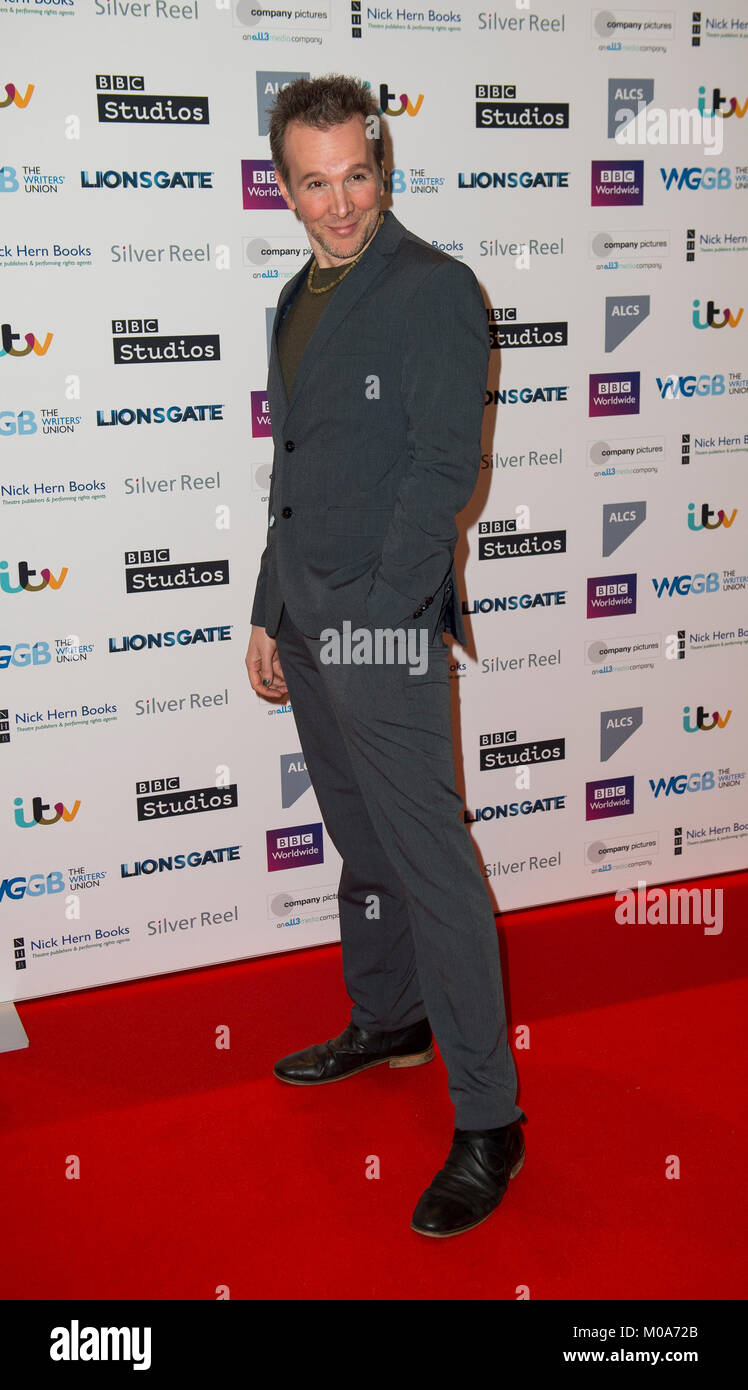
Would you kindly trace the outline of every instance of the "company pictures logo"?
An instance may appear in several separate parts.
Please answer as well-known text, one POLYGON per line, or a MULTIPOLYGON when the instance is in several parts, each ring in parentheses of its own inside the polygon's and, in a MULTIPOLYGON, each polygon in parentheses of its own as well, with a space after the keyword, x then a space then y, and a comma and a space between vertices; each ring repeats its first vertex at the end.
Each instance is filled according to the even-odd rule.
POLYGON ((131 76, 98 74, 95 79, 97 96, 98 123, 150 123, 180 125, 209 125, 209 106, 207 97, 197 96, 145 95, 145 77, 135 75, 131 76))
POLYGON ((172 588, 187 588, 212 587, 229 584, 229 561, 225 560, 176 564, 170 563, 170 551, 167 547, 137 551, 125 551, 125 581, 127 594, 161 591, 172 588))

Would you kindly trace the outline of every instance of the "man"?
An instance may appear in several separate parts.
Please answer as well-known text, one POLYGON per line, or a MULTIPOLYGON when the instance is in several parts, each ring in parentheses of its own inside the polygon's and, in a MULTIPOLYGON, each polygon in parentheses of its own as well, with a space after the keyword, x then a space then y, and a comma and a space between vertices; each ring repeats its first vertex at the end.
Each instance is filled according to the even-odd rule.
POLYGON ((282 196, 306 228, 313 256, 280 293, 273 332, 268 392, 275 447, 266 548, 261 559, 246 665, 253 689, 262 697, 291 699, 299 737, 325 826, 343 861, 339 895, 343 974, 354 1008, 342 1034, 279 1060, 273 1074, 291 1084, 313 1086, 343 1079, 373 1065, 416 1066, 433 1059, 432 1029, 447 1068, 456 1126, 447 1160, 417 1204, 411 1226, 426 1236, 450 1236, 470 1229, 491 1215, 525 1158, 514 1064, 509 1050, 493 909, 464 822, 455 783, 445 630, 464 642, 454 568, 455 514, 467 504, 477 480, 489 342, 484 304, 472 271, 405 230, 389 210, 381 214, 384 154, 377 105, 366 86, 347 77, 296 80, 279 94, 270 117, 271 152, 282 196))

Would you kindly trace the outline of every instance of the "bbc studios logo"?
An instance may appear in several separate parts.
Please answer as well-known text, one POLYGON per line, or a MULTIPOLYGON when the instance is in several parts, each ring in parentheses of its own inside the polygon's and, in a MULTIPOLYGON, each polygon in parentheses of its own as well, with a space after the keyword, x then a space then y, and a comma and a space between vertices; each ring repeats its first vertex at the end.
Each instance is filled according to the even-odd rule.
POLYGON ((111 324, 114 365, 147 365, 160 364, 181 365, 185 363, 198 364, 220 360, 220 336, 216 334, 168 336, 159 334, 159 320, 155 318, 131 319, 114 319, 111 324))
POLYGON ((119 75, 97 74, 95 78, 98 118, 99 123, 132 123, 165 124, 177 126, 209 124, 209 98, 202 96, 158 95, 146 95, 144 76, 138 75, 119 75))
POLYGON ((136 804, 138 821, 160 820, 188 814, 205 813, 238 807, 237 784, 215 785, 189 789, 182 789, 178 775, 152 779, 140 780, 136 783, 136 804))
POLYGON ((475 126, 480 129, 524 131, 541 129, 548 132, 569 128, 569 102, 538 102, 517 100, 517 84, 484 83, 475 85, 475 126))
POLYGON ((170 563, 170 548, 163 547, 143 550, 132 550, 125 552, 125 586, 127 595, 164 591, 168 589, 216 587, 229 584, 229 563, 227 559, 196 562, 170 563))

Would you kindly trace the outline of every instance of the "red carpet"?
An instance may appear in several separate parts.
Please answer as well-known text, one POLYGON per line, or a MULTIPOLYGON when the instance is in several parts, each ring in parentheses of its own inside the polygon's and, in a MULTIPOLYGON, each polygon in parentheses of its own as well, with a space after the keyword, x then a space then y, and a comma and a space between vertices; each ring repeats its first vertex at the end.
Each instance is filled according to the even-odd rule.
POLYGON ((314 1092, 284 1085, 270 1075, 275 1058, 341 1031, 350 1016, 337 945, 19 1004, 31 1048, 0 1056, 4 1192, 2 1296, 11 1299, 215 1299, 224 1287, 233 1299, 516 1299, 525 1286, 531 1299, 732 1299, 745 1297, 745 1265, 737 1238, 745 1223, 744 1045, 746 1002, 748 875, 736 874, 698 884, 724 889, 724 931, 712 937, 695 925, 618 925, 610 897, 507 915, 499 922, 511 1028, 529 1025, 529 1048, 516 1050, 528 1158, 496 1214, 474 1231, 447 1241, 423 1238, 408 1227, 414 1205, 449 1150, 453 1121, 442 1060, 410 1071, 380 1067, 314 1092), (215 1048, 216 1029, 230 1027, 230 1050, 215 1048), (80 1158, 80 1180, 65 1178, 71 1154, 80 1158), (365 1177, 372 1154, 380 1159, 380 1179, 365 1177), (673 1155, 680 1161, 680 1178, 665 1177, 673 1155))

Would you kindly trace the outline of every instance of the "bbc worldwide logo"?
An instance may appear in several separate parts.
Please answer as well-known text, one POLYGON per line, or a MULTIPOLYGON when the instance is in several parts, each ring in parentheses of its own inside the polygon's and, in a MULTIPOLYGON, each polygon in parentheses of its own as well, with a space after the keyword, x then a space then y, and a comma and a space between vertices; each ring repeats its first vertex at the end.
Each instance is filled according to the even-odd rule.
POLYGON ((267 865, 269 872, 293 868, 304 867, 310 864, 322 863, 324 859, 322 831, 322 823, 310 823, 310 824, 270 830, 266 831, 267 865))
POLYGON ((241 164, 242 188, 242 205, 244 210, 268 209, 273 210, 289 210, 276 180, 275 171, 272 161, 265 159, 242 159, 241 164))

